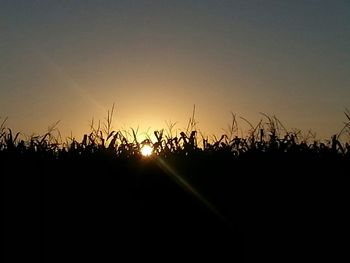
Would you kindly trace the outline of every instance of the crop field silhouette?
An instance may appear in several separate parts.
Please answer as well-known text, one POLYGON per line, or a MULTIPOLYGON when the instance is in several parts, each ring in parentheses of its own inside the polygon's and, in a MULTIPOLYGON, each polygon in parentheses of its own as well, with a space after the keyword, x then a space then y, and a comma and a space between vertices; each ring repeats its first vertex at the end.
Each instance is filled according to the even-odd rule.
POLYGON ((194 111, 186 129, 177 132, 171 124, 167 129, 155 131, 141 142, 135 129, 129 132, 112 130, 113 107, 109 112, 105 123, 95 125, 91 124, 90 131, 79 140, 72 137, 63 142, 54 124, 45 135, 26 138, 6 127, 5 120, 0 127, 0 159, 4 189, 4 238, 6 262, 16 262, 23 258, 47 262, 79 261, 112 262, 184 261, 201 262, 255 262, 262 260, 281 262, 287 261, 326 259, 334 261, 349 259, 349 237, 350 135, 350 114, 346 110, 344 127, 340 132, 324 142, 302 137, 300 133, 287 131, 275 116, 265 115, 257 125, 249 124, 251 128, 246 136, 238 136, 236 115, 227 133, 218 138, 208 139, 197 132, 194 111))

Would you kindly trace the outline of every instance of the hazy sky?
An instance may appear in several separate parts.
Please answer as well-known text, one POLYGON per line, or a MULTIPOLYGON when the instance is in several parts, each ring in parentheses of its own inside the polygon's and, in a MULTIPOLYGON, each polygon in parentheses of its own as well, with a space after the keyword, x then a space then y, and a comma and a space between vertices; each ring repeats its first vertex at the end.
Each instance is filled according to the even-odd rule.
POLYGON ((179 122, 177 128, 185 128, 193 106, 196 103, 196 115, 200 128, 207 134, 219 134, 231 121, 231 111, 256 123, 261 117, 260 112, 277 115, 288 128, 313 129, 322 137, 329 136, 342 128, 345 108, 350 108, 350 0, 315 1, 282 0, 240 1, 151 1, 132 1, 42 0, 32 1, 0 0, 0 118, 9 117, 8 126, 27 133, 44 133, 50 124, 61 119, 60 128, 64 135, 72 131, 77 137, 84 131, 88 131, 90 118, 103 119, 114 101, 116 105, 115 128, 135 127, 156 129, 165 127, 165 121, 179 122))

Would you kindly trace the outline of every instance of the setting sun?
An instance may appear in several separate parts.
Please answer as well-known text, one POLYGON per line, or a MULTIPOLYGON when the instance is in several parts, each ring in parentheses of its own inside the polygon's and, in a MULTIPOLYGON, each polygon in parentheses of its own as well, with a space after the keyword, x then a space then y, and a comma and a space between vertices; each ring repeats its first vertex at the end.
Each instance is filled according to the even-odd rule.
POLYGON ((150 156, 152 154, 153 150, 153 148, 149 145, 144 145, 141 149, 141 154, 146 157, 150 156))

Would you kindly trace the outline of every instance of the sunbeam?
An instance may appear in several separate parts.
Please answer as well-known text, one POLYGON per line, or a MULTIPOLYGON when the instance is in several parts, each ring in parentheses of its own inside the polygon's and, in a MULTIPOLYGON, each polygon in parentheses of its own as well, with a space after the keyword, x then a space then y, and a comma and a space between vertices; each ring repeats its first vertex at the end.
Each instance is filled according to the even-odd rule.
POLYGON ((224 222, 229 226, 231 226, 231 222, 224 215, 208 200, 196 189, 182 176, 173 168, 168 164, 160 157, 156 158, 157 163, 165 173, 171 177, 181 188, 188 192, 192 195, 213 213, 216 215, 224 222))

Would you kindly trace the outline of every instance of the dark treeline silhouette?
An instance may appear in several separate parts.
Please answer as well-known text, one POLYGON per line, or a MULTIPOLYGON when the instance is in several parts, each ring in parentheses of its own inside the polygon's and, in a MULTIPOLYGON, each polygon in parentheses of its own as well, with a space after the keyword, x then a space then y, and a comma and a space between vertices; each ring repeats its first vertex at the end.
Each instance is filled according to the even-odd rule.
POLYGON ((173 136, 162 131, 154 132, 155 140, 147 139, 138 143, 136 132, 130 140, 122 132, 111 131, 109 125, 104 132, 99 128, 93 130, 80 141, 71 138, 69 143, 60 143, 51 130, 47 134, 22 140, 9 129, 1 127, 0 142, 0 159, 4 184, 4 238, 6 262, 14 262, 21 258, 41 260, 46 262, 71 260, 75 261, 90 260, 104 262, 113 260, 122 262, 171 261, 247 262, 266 259, 270 261, 329 259, 336 260, 348 256, 349 240, 349 174, 350 148, 348 143, 340 143, 338 136, 333 136, 329 143, 309 142, 300 139, 297 133, 283 133, 271 124, 269 129, 256 126, 245 139, 230 133, 211 143, 203 137, 200 146, 197 132, 190 126, 187 130, 173 136), (153 154, 148 157, 141 156, 141 149, 146 145, 153 146, 153 154))

